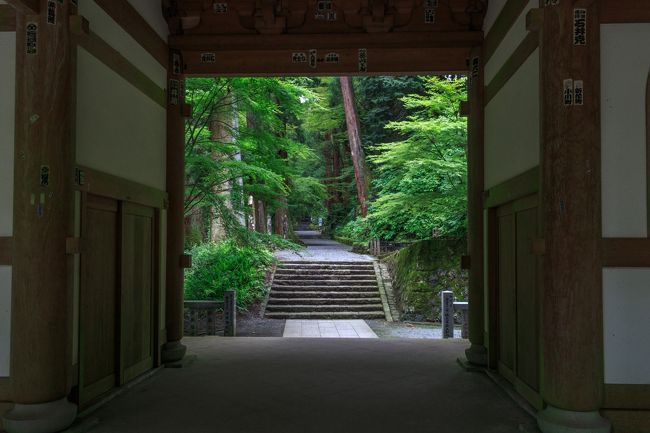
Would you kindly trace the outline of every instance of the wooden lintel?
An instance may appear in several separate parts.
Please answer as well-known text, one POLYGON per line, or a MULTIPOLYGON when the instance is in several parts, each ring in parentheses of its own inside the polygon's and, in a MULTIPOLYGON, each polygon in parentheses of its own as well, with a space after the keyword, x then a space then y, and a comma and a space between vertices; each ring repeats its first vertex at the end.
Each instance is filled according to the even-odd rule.
POLYGON ((621 409, 644 410, 650 410, 650 384, 605 384, 604 403, 603 407, 609 409, 621 409))
POLYGON ((164 89, 161 88, 146 75, 121 54, 94 32, 90 31, 88 35, 74 35, 73 39, 76 43, 87 51, 159 105, 164 108, 166 108, 167 103, 164 89))
POLYGON ((40 12, 40 0, 6 0, 7 3, 14 8, 19 12, 26 15, 38 15, 40 12))
POLYGON ((166 68, 168 64, 168 48, 166 43, 141 15, 135 9, 127 0, 94 0, 100 7, 148 52, 164 67, 166 68))
POLYGON ((484 101, 486 105, 490 102, 519 69, 531 55, 539 46, 539 34, 531 31, 519 45, 486 87, 485 92, 485 97, 484 101))
POLYGON ((541 30, 543 22, 544 16, 544 8, 535 8, 528 11, 526 18, 526 27, 527 31, 532 32, 537 32, 541 30))
POLYGON ((650 267, 650 239, 644 238, 604 238, 602 242, 603 258, 602 262, 603 267, 650 267))
POLYGON ((311 49, 334 51, 342 49, 375 48, 418 48, 451 47, 470 47, 480 45, 483 40, 482 32, 475 31, 453 32, 411 32, 378 34, 356 33, 324 34, 247 35, 208 35, 198 34, 170 35, 169 40, 170 48, 189 51, 243 51, 276 50, 303 51, 311 49))
POLYGON ((0 237, 0 265, 11 265, 13 256, 13 237, 0 237))
POLYGON ((528 3, 528 2, 520 0, 508 0, 501 10, 501 12, 485 37, 485 62, 488 62, 518 18, 521 14, 528 3))
MULTIPOLYGON (((365 68, 360 68, 359 49, 351 48, 336 50, 316 50, 317 61, 313 66, 307 62, 293 62, 293 54, 297 51, 289 50, 227 51, 216 52, 210 61, 206 62, 203 51, 186 51, 182 52, 185 69, 184 74, 188 76, 239 76, 243 75, 264 76, 321 76, 344 75, 382 75, 389 74, 406 75, 456 73, 465 73, 467 69, 466 59, 471 48, 465 47, 447 48, 368 48, 365 52, 365 68), (328 61, 328 54, 335 55, 336 61, 328 61)), ((298 50, 308 58, 309 49, 298 50)))
POLYGON ((484 208, 490 208, 499 206, 536 193, 539 191, 539 180, 540 172, 539 165, 502 183, 491 188, 485 192, 484 203, 484 208))
POLYGON ((88 20, 84 16, 80 15, 72 15, 69 17, 70 25, 70 32, 75 35, 80 36, 85 36, 89 35, 90 31, 90 24, 88 20))
POLYGON ((77 166, 77 171, 81 174, 76 177, 83 180, 82 184, 76 186, 78 190, 122 201, 126 201, 160 209, 165 208, 165 204, 167 199, 167 195, 164 191, 93 169, 81 166, 77 166))
POLYGON ((601 23, 646 23, 650 22, 650 2, 646 0, 601 0, 601 23))
POLYGON ((0 5, 0 32, 14 32, 16 29, 16 12, 14 8, 8 5, 0 5))
POLYGON ((459 113, 461 117, 468 117, 470 113, 469 101, 461 101, 459 105, 459 113))

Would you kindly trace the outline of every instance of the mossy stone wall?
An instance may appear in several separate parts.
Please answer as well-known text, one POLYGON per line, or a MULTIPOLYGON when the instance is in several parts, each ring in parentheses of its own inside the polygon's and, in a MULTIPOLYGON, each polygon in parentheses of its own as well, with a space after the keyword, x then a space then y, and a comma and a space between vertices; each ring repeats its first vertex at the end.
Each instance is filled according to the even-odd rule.
POLYGON ((387 265, 392 278, 396 302, 401 314, 402 320, 425 321, 440 322, 440 293, 445 290, 450 290, 454 292, 456 301, 467 301, 467 285, 468 277, 467 272, 460 269, 461 256, 466 254, 466 239, 459 240, 433 239, 418 242, 389 255, 383 259, 387 265))

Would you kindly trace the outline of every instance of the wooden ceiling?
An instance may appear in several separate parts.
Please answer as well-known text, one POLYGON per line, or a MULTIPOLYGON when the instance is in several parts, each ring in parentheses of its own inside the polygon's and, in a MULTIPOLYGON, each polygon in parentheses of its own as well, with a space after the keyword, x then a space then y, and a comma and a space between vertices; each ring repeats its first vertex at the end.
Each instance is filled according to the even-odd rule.
POLYGON ((230 1, 196 0, 162 0, 163 8, 171 32, 169 46, 181 53, 186 75, 303 75, 455 73, 467 70, 467 59, 470 48, 481 44, 483 39, 482 24, 486 6, 486 0, 234 0, 230 1))

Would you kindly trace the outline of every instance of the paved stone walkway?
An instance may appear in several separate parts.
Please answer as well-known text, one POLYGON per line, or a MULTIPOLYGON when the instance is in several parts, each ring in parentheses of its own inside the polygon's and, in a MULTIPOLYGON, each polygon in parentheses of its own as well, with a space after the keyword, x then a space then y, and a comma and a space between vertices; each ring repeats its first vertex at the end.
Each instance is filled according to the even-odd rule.
POLYGON ((364 320, 286 320, 283 337, 312 338, 379 338, 364 320))
POLYGON ((320 238, 320 233, 316 231, 295 231, 296 235, 304 242, 307 248, 297 252, 289 250, 283 250, 276 252, 276 257, 281 260, 286 261, 298 261, 302 260, 309 261, 372 261, 375 259, 371 256, 351 252, 352 247, 340 243, 332 240, 320 238))
POLYGON ((83 433, 364 433, 536 433, 535 421, 484 374, 465 372, 455 361, 469 345, 466 341, 456 340, 248 338, 194 337, 182 339, 196 359, 184 368, 164 368, 148 379, 134 386, 79 422, 83 433))

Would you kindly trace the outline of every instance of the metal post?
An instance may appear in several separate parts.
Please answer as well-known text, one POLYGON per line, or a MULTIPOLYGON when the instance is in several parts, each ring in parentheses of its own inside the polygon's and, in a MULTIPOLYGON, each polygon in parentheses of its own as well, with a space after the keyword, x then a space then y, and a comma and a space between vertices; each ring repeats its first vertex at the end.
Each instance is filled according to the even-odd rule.
POLYGON ((454 338, 454 309, 453 305, 454 301, 454 296, 452 291, 442 291, 441 294, 441 310, 442 330, 443 338, 454 338))

